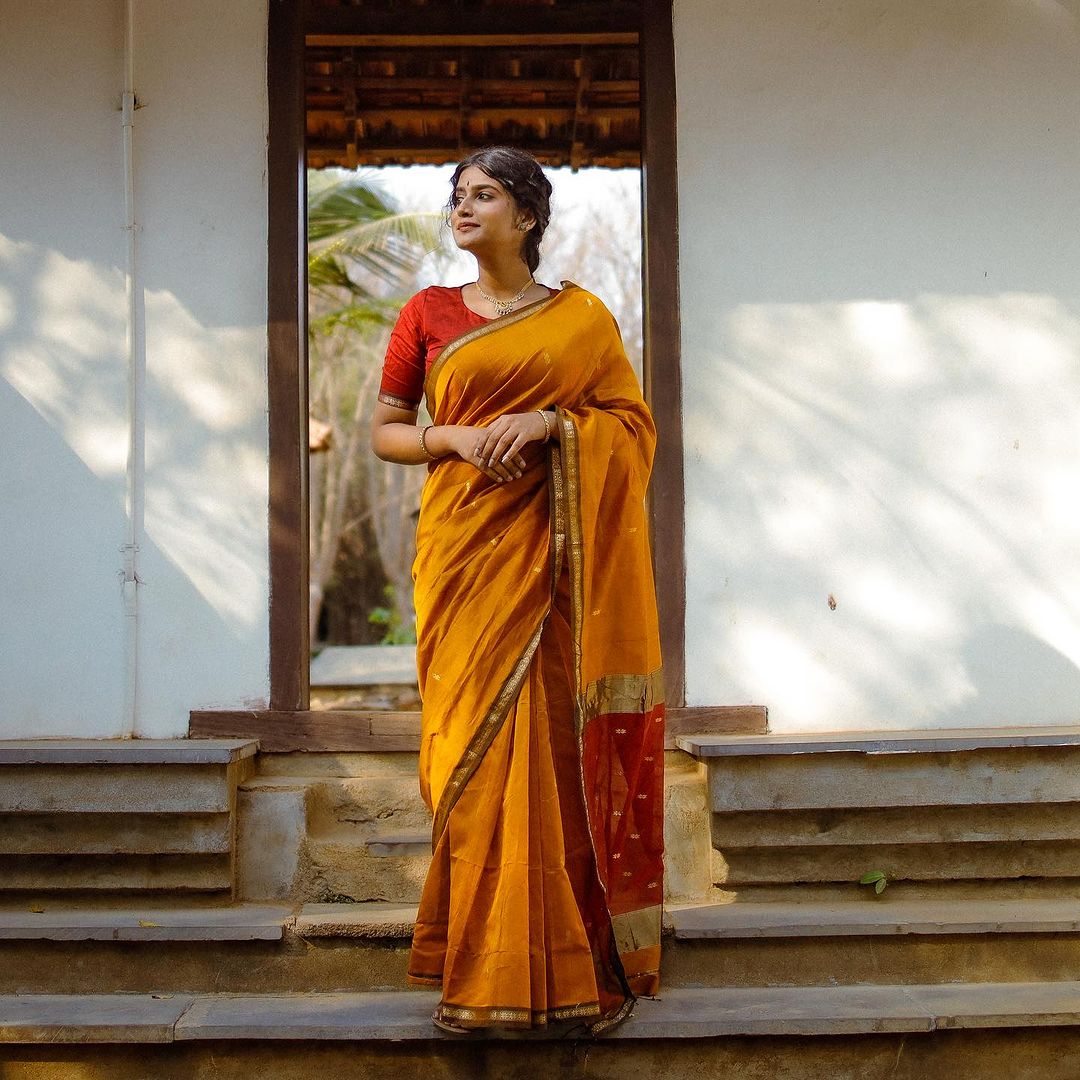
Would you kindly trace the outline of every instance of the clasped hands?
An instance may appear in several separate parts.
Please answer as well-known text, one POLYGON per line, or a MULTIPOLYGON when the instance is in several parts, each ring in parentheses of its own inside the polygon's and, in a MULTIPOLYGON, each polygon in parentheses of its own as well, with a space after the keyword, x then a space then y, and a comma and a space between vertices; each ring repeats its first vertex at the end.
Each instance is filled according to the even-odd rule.
POLYGON ((546 441, 550 429, 537 411, 523 413, 503 414, 487 427, 463 427, 459 445, 456 449, 460 456, 493 480, 501 482, 520 477, 528 465, 522 452, 529 443, 546 441))

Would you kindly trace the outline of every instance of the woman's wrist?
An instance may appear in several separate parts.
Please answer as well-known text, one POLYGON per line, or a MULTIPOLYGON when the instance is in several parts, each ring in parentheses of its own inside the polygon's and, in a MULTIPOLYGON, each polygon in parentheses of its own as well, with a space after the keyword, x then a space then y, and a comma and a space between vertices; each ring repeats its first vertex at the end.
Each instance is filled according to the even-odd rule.
POLYGON ((555 407, 549 407, 542 410, 537 410, 545 421, 547 432, 547 438, 543 441, 550 441, 561 442, 558 420, 558 415, 555 407))
POLYGON ((427 425, 424 430, 423 446, 432 459, 437 459, 448 455, 453 449, 450 443, 450 425, 427 425))

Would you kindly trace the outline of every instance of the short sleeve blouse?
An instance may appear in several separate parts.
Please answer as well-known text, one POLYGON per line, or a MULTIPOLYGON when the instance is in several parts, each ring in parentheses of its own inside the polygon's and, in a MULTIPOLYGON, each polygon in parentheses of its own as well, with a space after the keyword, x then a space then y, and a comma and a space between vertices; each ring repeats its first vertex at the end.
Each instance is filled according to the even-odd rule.
POLYGON ((430 286, 414 295, 402 308, 389 340, 385 356, 378 400, 393 407, 413 411, 417 409, 423 397, 426 374, 445 345, 471 330, 494 321, 474 312, 465 305, 460 287, 430 286))

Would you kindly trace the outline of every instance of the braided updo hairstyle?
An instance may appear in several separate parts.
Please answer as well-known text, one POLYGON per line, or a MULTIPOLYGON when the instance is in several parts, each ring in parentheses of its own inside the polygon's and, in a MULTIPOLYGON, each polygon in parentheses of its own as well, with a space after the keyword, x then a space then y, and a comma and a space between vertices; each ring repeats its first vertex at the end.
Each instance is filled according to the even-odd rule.
POLYGON ((514 147, 492 146, 475 151, 458 163, 451 180, 451 196, 447 206, 448 217, 454 208, 454 196, 460 176, 467 167, 474 166, 504 186, 519 211, 528 212, 536 222, 525 234, 523 255, 531 273, 537 269, 540 261, 539 245, 550 218, 550 198, 552 186, 537 160, 529 153, 514 147))

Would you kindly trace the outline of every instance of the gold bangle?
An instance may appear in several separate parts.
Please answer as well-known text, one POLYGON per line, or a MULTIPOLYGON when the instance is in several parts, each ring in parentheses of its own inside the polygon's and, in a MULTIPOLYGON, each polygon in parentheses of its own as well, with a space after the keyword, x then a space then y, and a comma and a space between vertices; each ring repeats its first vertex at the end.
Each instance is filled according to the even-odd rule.
POLYGON ((551 434, 551 429, 547 414, 542 408, 535 410, 539 413, 544 423, 545 431, 545 436, 543 442, 545 443, 550 440, 551 434))
POLYGON ((436 456, 429 451, 426 445, 426 433, 434 425, 430 424, 421 428, 419 432, 419 443, 422 451, 429 461, 437 460, 436 456))

